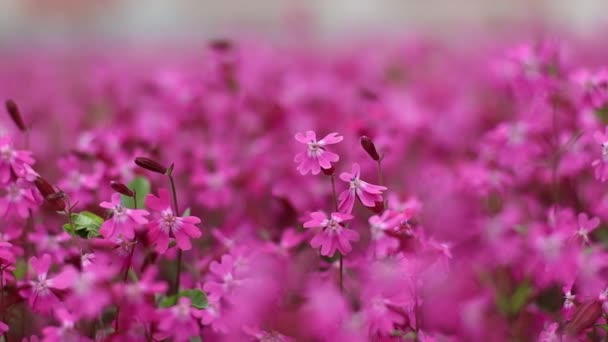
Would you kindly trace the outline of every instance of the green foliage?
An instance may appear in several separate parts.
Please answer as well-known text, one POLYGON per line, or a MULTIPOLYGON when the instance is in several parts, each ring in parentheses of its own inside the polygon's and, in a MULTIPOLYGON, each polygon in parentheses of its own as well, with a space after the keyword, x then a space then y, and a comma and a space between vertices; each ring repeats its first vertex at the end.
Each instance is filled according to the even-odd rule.
MULTIPOLYGON (((136 193, 136 197, 137 201, 138 209, 144 208, 145 197, 150 193, 151 189, 150 183, 146 177, 140 176, 136 176, 127 186, 136 193)), ((135 206, 133 198, 121 195, 121 200, 124 206, 131 209, 135 208, 135 206)))
POLYGON ((499 310, 506 316, 514 316, 518 314, 528 302, 531 296, 533 288, 527 281, 523 281, 523 282, 519 284, 511 294, 499 294, 496 299, 499 310))
POLYGON ((188 289, 180 291, 177 295, 175 295, 164 297, 159 301, 159 306, 163 308, 169 307, 175 305, 177 302, 179 297, 188 297, 191 301, 191 306, 197 309, 204 309, 208 307, 208 302, 206 294, 202 291, 198 289, 188 289))
POLYGON ((76 234, 84 238, 89 238, 99 236, 99 231, 100 227, 104 220, 96 214, 86 211, 78 213, 72 213, 73 227, 74 231, 72 231, 72 226, 69 222, 63 225, 63 229, 71 235, 75 233, 76 234))

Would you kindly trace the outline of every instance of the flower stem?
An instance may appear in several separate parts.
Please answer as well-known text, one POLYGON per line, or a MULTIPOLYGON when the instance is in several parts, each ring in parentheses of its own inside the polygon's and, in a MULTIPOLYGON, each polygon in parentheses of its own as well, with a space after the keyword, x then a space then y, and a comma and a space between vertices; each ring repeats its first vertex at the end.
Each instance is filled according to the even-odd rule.
MULTIPOLYGON (((380 186, 384 186, 383 177, 382 166, 382 162, 383 156, 377 160, 378 178, 378 182, 380 186)), ((385 209, 387 205, 387 201, 384 197, 384 195, 382 195, 383 197, 383 202, 385 209)))
POLYGON ((330 178, 332 190, 333 200, 334 204, 335 212, 338 212, 338 201, 336 193, 334 176, 333 174, 329 176, 331 177, 330 178))
MULTIPOLYGON (((178 294, 180 286, 180 279, 182 264, 182 250, 178 248, 177 261, 177 266, 175 279, 172 294, 178 294)), ((170 182, 170 186, 172 195, 173 203, 174 215, 179 216, 179 209, 174 179, 171 173, 169 173, 168 176, 170 182)), ((176 300, 177 302, 177 295, 176 300)))
MULTIPOLYGON (((333 200, 334 204, 335 212, 338 212, 338 202, 336 193, 334 175, 332 174, 331 173, 330 178, 331 183, 333 200)), ((338 251, 339 259, 339 283, 341 292, 343 292, 343 255, 339 252, 338 251)))
POLYGON ((343 257, 342 253, 338 252, 339 254, 339 283, 341 294, 343 291, 343 257))

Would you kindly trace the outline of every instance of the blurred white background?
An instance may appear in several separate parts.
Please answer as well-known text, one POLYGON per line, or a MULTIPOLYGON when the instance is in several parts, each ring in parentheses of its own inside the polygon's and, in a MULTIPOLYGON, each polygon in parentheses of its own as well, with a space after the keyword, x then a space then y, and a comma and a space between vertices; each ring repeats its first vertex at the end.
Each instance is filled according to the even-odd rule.
POLYGON ((481 27, 507 26, 512 23, 538 21, 541 17, 544 23, 582 33, 591 32, 599 27, 605 27, 608 0, 57 0, 56 0, 0 0, 0 39, 9 40, 28 38, 65 38, 98 36, 112 38, 147 38, 207 36, 223 34, 235 27, 270 34, 281 32, 287 22, 294 22, 314 28, 314 32, 325 36, 356 31, 419 29, 429 29, 440 32, 450 30, 459 25, 481 27))

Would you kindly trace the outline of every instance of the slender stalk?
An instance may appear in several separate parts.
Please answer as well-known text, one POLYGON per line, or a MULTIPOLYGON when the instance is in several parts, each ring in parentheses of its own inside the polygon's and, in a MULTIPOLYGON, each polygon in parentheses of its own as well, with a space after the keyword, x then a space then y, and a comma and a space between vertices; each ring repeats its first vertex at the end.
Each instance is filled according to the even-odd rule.
MULTIPOLYGON (((132 261, 134 253, 134 252, 137 242, 138 241, 134 240, 131 246, 131 249, 129 253, 125 270, 123 277, 123 283, 127 283, 128 276, 132 261)), ((119 326, 120 308, 120 304, 117 308, 116 316, 115 321, 115 331, 118 332, 119 326)), ((134 209, 138 208, 137 198, 137 194, 135 189, 132 189, 133 193, 134 209)))
POLYGON ((331 175, 330 176, 331 185, 332 189, 333 199, 334 204, 335 212, 338 212, 338 202, 336 193, 334 176, 333 174, 331 175))
MULTIPOLYGON (((6 322, 6 310, 4 300, 4 294, 5 290, 4 281, 4 271, 5 267, 3 264, 0 268, 0 307, 2 311, 2 320, 6 322)), ((5 342, 8 342, 8 336, 6 332, 4 332, 3 337, 5 342)))
MULTIPOLYGON (((377 160, 378 178, 378 182, 380 186, 384 186, 383 177, 382 166, 382 162, 383 156, 377 160)), ((387 199, 382 195, 383 196, 383 200, 384 208, 386 208, 387 204, 387 199)))
MULTIPOLYGON (((180 279, 182 264, 182 255, 183 253, 181 249, 178 249, 177 262, 177 267, 173 290, 171 294, 175 294, 179 293, 180 283, 180 279)), ((174 215, 179 216, 179 209, 174 179, 170 173, 168 176, 170 182, 170 186, 172 195, 173 203, 174 215)), ((176 298, 177 301, 177 295, 176 298)))
POLYGON ((343 284, 343 256, 339 251, 339 282, 340 290, 342 293, 344 289, 343 284))
MULTIPOLYGON (((336 193, 334 176, 332 173, 330 176, 330 180, 332 189, 332 193, 335 211, 336 212, 338 212, 338 202, 336 193)), ((343 292, 343 255, 339 252, 338 251, 339 257, 339 283, 341 292, 343 292)))

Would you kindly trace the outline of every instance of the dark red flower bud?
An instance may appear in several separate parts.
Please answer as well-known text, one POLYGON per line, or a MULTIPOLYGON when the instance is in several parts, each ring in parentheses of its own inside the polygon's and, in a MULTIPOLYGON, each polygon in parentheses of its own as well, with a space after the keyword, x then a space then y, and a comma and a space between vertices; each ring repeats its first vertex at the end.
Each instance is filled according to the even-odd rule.
POLYGON ((589 328, 593 326, 598 319, 602 316, 602 303, 599 301, 593 301, 591 302, 583 303, 576 308, 571 320, 566 324, 565 328, 568 333, 573 335, 577 335, 589 328))
POLYGON ((328 168, 330 169, 321 168, 324 174, 330 176, 334 174, 335 170, 332 165, 332 167, 328 168))
POLYGON ((65 195, 61 192, 56 191, 54 187, 47 181, 41 177, 38 177, 34 183, 36 187, 44 198, 45 202, 52 210, 57 211, 61 211, 65 210, 66 206, 64 199, 65 195))
POLYGON ((370 89, 366 88, 361 88, 359 91, 359 95, 364 99, 370 101, 377 101, 379 98, 378 94, 370 89))
POLYGON ((17 105, 13 100, 10 99, 5 102, 6 109, 9 114, 9 115, 13 121, 20 130, 24 132, 28 130, 27 129, 20 113, 20 111, 17 105))
POLYGON ((210 41, 209 46, 212 49, 218 52, 226 52, 232 50, 233 46, 232 42, 230 40, 226 39, 218 39, 210 41))
POLYGON ((135 164, 136 164, 141 167, 150 171, 155 172, 162 174, 166 174, 167 172, 167 168, 163 166, 159 163, 149 158, 143 157, 137 157, 135 160, 135 164))
POLYGON ((361 145, 363 148, 373 160, 377 161, 381 158, 380 157, 376 149, 374 144, 370 138, 366 136, 361 136, 360 141, 361 145))
POLYGON ((111 181, 110 184, 111 188, 115 191, 119 193, 128 197, 132 197, 134 196, 134 192, 125 185, 125 184, 114 181, 111 181))

